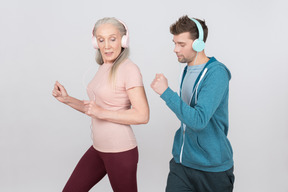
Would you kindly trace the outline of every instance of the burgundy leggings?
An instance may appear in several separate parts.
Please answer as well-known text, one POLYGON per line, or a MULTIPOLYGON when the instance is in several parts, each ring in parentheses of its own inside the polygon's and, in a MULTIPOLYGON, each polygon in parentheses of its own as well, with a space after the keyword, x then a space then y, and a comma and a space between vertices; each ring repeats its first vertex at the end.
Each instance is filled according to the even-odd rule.
POLYGON ((95 150, 92 145, 83 156, 80 160, 77 165, 65 186, 62 192, 87 192, 96 184, 107 174, 109 178, 109 180, 114 192, 137 192, 137 180, 136 176, 138 159, 138 148, 136 147, 133 149, 127 151, 116 153, 105 153, 95 150))

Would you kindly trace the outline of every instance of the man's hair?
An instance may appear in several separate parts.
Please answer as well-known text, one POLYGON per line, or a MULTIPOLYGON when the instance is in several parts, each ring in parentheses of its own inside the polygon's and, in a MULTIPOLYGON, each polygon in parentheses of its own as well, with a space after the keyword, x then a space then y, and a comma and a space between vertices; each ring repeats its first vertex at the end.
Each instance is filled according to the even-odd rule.
MULTIPOLYGON (((195 23, 186 15, 181 17, 175 23, 170 26, 170 33, 174 35, 178 35, 185 32, 189 32, 190 34, 191 39, 194 40, 199 38, 199 34, 198 29, 195 23)), ((205 20, 203 21, 199 19, 193 18, 196 19, 201 24, 204 34, 203 40, 205 43, 208 35, 208 28, 205 23, 205 20)))

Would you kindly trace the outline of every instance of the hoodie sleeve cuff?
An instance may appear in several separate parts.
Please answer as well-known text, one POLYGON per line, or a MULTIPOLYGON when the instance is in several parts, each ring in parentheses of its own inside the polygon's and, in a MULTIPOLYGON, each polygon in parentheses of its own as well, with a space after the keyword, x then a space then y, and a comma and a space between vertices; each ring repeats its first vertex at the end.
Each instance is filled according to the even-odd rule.
POLYGON ((169 88, 171 87, 168 87, 162 94, 160 97, 165 101, 167 102, 169 99, 170 97, 171 99, 171 95, 172 96, 174 92, 169 88))

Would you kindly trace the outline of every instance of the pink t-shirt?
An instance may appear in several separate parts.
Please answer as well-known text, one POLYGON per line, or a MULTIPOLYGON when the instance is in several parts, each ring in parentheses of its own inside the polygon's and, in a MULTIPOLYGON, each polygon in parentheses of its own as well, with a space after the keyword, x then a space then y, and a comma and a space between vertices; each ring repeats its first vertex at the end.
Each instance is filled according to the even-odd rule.
MULTIPOLYGON (((119 65, 117 70, 115 79, 115 83, 111 82, 110 77, 110 71, 113 64, 103 64, 99 67, 97 72, 95 76, 92 80, 88 85, 87 92, 90 100, 95 100, 96 104, 105 109, 114 111, 121 110, 126 110, 132 107, 129 98, 127 94, 127 90, 131 88, 139 86, 143 86, 142 76, 140 71, 137 65, 133 63, 129 58, 119 65)), ((125 125, 97 119, 92 117, 92 136, 93 144, 94 148, 102 152, 120 152, 129 150, 135 148, 137 145, 136 139, 132 129, 130 125, 125 125)))

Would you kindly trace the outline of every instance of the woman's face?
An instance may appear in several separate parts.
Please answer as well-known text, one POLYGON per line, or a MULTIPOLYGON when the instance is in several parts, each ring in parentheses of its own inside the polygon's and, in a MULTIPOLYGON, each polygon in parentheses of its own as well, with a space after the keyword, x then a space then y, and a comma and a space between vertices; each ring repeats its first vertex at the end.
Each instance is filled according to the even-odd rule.
POLYGON ((114 25, 107 23, 105 24, 101 24, 98 28, 96 32, 96 35, 98 46, 100 50, 104 63, 108 63, 113 64, 113 63, 119 55, 121 52, 121 35, 119 31, 114 25))

